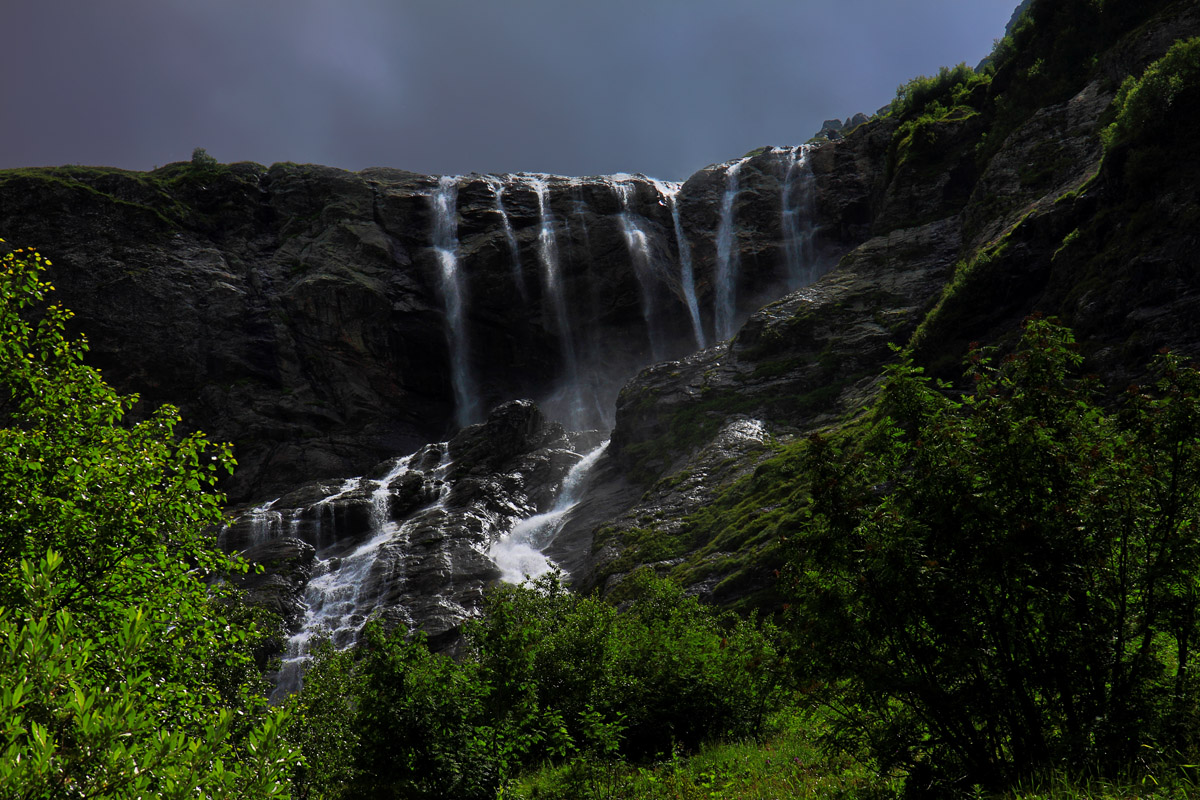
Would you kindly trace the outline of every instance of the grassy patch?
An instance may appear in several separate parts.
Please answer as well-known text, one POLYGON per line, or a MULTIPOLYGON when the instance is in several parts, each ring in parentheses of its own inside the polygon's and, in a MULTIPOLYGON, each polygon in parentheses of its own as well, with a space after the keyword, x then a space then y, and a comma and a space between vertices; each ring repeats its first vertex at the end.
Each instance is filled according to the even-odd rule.
POLYGON ((867 767, 842 754, 828 755, 816 744, 826 726, 822 719, 791 708, 772 718, 769 735, 762 741, 745 741, 707 745, 694 754, 677 753, 670 759, 646 765, 634 765, 614 760, 590 760, 556 768, 546 768, 526 775, 504 796, 529 800, 574 800, 578 798, 605 798, 609 800, 769 800, 780 798, 890 798, 898 787, 895 781, 880 781, 867 767))

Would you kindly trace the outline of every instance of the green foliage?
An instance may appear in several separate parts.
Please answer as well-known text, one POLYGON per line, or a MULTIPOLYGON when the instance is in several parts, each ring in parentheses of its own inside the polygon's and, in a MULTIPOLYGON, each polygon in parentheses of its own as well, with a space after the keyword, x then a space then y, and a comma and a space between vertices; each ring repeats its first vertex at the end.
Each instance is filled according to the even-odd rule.
POLYGON ((205 148, 199 147, 194 149, 191 158, 191 164, 195 167, 209 169, 217 167, 219 164, 218 160, 207 152, 205 148))
POLYGON ((842 712, 841 742, 873 753, 882 768, 905 767, 913 788, 1002 786, 1052 767, 1109 774, 1132 767, 1147 744, 1165 753, 1195 753, 1198 693, 1194 671, 1200 604, 1200 373, 1164 355, 1154 393, 1131 389, 1124 409, 1110 413, 1096 403, 1093 382, 1072 377, 1080 362, 1069 331, 1045 320, 1030 320, 1017 351, 997 365, 973 349, 968 372, 975 389, 958 401, 945 396, 907 362, 891 368, 881 402, 886 417, 862 452, 845 455, 820 436, 812 438, 808 466, 813 492, 806 525, 795 536, 795 621, 808 650, 810 675, 827 686, 824 700, 842 712))
POLYGON ((308 759, 296 782, 302 797, 493 797, 524 768, 541 762, 573 763, 575 772, 591 772, 619 758, 641 760, 697 747, 707 740, 754 737, 780 701, 783 662, 767 627, 714 612, 674 586, 647 573, 631 579, 637 595, 623 614, 607 602, 566 592, 553 577, 529 587, 499 586, 488 597, 484 615, 467 629, 468 654, 458 662, 429 653, 422 638, 369 626, 365 644, 356 651, 320 650, 293 705, 297 718, 291 734, 308 759))
POLYGON ((761 625, 717 612, 684 593, 676 584, 654 578, 648 569, 633 576, 635 598, 626 612, 618 617, 603 656, 605 672, 594 705, 611 721, 623 716, 622 754, 633 759, 664 755, 675 745, 692 750, 708 739, 731 739, 758 736, 766 714, 778 704, 782 679, 783 658, 761 625))
POLYGON ((306 763, 295 774, 296 795, 303 798, 463 798, 467 800, 494 798, 532 747, 544 739, 545 723, 524 685, 528 677, 509 668, 503 654, 458 662, 430 652, 423 637, 400 628, 387 632, 376 622, 365 628, 363 645, 353 650, 335 651, 327 642, 318 648, 301 692, 291 699, 296 721, 288 734, 305 755, 306 763))
POLYGON ((1161 59, 1150 65, 1140 77, 1131 76, 1124 81, 1113 103, 1117 112, 1115 121, 1104 131, 1103 138, 1106 149, 1111 150, 1115 145, 1145 142, 1169 137, 1175 127, 1181 109, 1190 109, 1200 98, 1200 37, 1177 41, 1161 59))
POLYGON ((993 88, 996 111, 993 126, 981 155, 985 161, 998 149, 1004 140, 1032 114, 1043 107, 1067 100, 1099 73, 1102 56, 1121 38, 1149 20, 1173 0, 1038 0, 1029 7, 1014 30, 997 47, 993 88))
POLYGON ((233 464, 226 448, 214 446, 199 435, 175 437, 176 411, 164 407, 133 426, 123 420, 137 398, 119 396, 82 360, 87 342, 64 335, 70 312, 44 302, 51 287, 41 281, 43 258, 17 249, 0 258, 0 596, 0 642, 7 644, 0 656, 0 750, 6 753, 1 796, 193 796, 196 789, 209 787, 227 797, 285 796, 292 755, 278 738, 286 716, 267 713, 250 651, 259 632, 230 625, 224 614, 226 589, 205 583, 210 574, 241 568, 216 550, 210 527, 220 519, 214 481, 233 464))
POLYGON ((964 105, 971 105, 973 95, 980 86, 986 87, 990 80, 989 72, 977 72, 964 62, 952 68, 943 66, 935 76, 919 76, 898 87, 892 107, 892 113, 899 118, 906 120, 924 114, 935 114, 934 107, 941 107, 943 115, 946 109, 964 105))
POLYGON ((62 608, 71 582, 61 580, 62 557, 51 551, 38 566, 22 561, 21 576, 28 606, 20 613, 0 608, 0 743, 0 797, 186 798, 201 792, 210 797, 283 797, 288 793, 289 763, 280 735, 287 715, 275 714, 249 730, 238 724, 232 711, 186 695, 188 686, 163 686, 147 667, 154 658, 151 636, 160 622, 157 609, 127 608, 106 637, 97 637, 71 612, 62 608))

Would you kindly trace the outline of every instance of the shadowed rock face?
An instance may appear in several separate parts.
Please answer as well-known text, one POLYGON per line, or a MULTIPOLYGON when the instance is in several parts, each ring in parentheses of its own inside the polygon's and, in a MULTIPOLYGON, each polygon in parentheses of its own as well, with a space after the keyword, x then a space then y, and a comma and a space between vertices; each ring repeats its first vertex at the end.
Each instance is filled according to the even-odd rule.
MULTIPOLYGON (((470 176, 457 179, 449 226, 462 302, 463 357, 455 364, 443 261, 434 247, 436 178, 386 168, 353 173, 318 166, 237 164, 215 169, 177 163, 151 173, 71 168, 0 172, 0 231, 9 242, 39 247, 54 264, 51 279, 92 344, 91 359, 120 390, 139 392, 145 405, 179 404, 188 423, 234 445, 239 471, 225 488, 234 502, 267 497, 316 478, 360 473, 379 460, 449 436, 455 426, 455 369, 470 377, 473 403, 480 413, 509 398, 535 397, 551 417, 580 428, 611 426, 613 402, 620 385, 644 364, 694 351, 698 339, 686 297, 693 292, 703 337, 713 341, 713 257, 726 165, 706 168, 681 187, 638 177, 470 176), (674 194, 694 265, 692 285, 685 287, 669 195, 674 194)), ((780 222, 790 151, 767 150, 745 163, 732 226, 740 263, 735 300, 739 319, 784 290, 788 276, 780 222)), ((858 233, 838 223, 816 226, 815 271, 828 267, 858 233)))

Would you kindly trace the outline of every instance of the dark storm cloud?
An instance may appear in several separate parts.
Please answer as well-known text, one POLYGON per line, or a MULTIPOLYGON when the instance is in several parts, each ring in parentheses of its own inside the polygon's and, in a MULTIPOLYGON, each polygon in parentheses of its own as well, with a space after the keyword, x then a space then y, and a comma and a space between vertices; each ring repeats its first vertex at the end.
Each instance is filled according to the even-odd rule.
POLYGON ((73 163, 103 164, 143 169, 189 156, 193 147, 204 146, 220 160, 307 161, 356 169, 380 164, 433 173, 541 171, 581 174, 636 170, 672 179, 762 145, 805 141, 826 118, 872 111, 889 100, 900 82, 947 64, 979 61, 1002 31, 1016 0, 601 0, 187 0, 14 0, 6 46, 0 50, 0 103, 6 118, 0 133, 0 167, 73 163))

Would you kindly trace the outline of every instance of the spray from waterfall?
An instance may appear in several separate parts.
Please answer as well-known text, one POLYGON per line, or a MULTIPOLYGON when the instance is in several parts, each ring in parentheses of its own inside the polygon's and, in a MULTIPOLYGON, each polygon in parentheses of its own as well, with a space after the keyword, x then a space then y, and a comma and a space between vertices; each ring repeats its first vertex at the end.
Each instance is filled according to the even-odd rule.
POLYGON ((439 263, 442 292, 445 306, 447 343, 449 347, 451 363, 451 377, 456 406, 456 420, 460 428, 476 422, 478 418, 478 396, 469 365, 469 352, 465 323, 465 294, 459 267, 457 228, 457 177, 444 176, 439 179, 438 187, 432 196, 434 216, 432 235, 432 244, 439 263))
POLYGON ((810 145, 802 145, 789 149, 780 148, 775 151, 786 168, 782 187, 781 210, 781 223, 787 271, 787 286, 790 291, 810 284, 817 278, 814 245, 814 214, 815 194, 812 167, 809 159, 810 145))
POLYGON ((570 513, 582 500, 586 478, 609 444, 607 440, 578 461, 568 473, 551 510, 518 522, 510 532, 496 540, 488 554, 502 571, 501 581, 518 584, 527 578, 534 579, 551 571, 555 566, 542 552, 564 526, 570 513))
POLYGON ((568 424, 575 425, 585 412, 580 386, 578 364, 560 272, 559 254, 552 212, 549 206, 548 183, 544 175, 530 175, 528 179, 537 196, 540 220, 538 251, 546 300, 549 304, 562 354, 566 387, 571 396, 568 424))
POLYGON ((493 192, 497 211, 500 215, 505 236, 510 251, 512 262, 513 278, 523 301, 528 301, 528 291, 525 284, 523 269, 520 260, 518 244, 514 230, 503 203, 504 183, 500 178, 493 176, 486 176, 485 180, 493 192))
POLYGON ((655 324, 653 302, 653 267, 648 235, 634 218, 632 207, 635 189, 632 176, 622 175, 614 175, 612 185, 619 201, 621 210, 619 217, 623 234, 635 274, 638 280, 641 296, 642 313, 651 347, 653 360, 657 362, 663 360, 663 349, 660 336, 655 324))
POLYGON ((716 239, 715 296, 715 324, 716 338, 721 341, 732 337, 735 333, 736 301, 736 288, 739 266, 739 257, 734 242, 734 206, 739 190, 739 172, 746 159, 742 159, 729 167, 726 174, 726 187, 723 195, 716 239))
POLYGON ((666 202, 672 217, 680 264, 680 282, 690 317, 697 346, 701 349, 707 348, 707 341, 703 329, 696 292, 694 272, 690 245, 683 230, 677 199, 681 185, 653 179, 653 183, 666 202))

